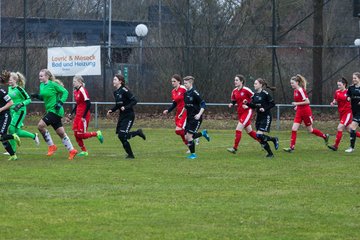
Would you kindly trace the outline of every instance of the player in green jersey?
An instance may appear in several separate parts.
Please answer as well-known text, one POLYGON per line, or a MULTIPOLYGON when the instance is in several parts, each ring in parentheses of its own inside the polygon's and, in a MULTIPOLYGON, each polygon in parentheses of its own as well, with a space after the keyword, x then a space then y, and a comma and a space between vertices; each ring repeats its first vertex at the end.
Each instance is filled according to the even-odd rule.
POLYGON ((44 117, 40 120, 38 124, 38 128, 48 146, 48 151, 47 155, 49 156, 53 155, 57 151, 57 147, 54 143, 49 132, 46 128, 47 126, 51 125, 56 132, 58 136, 62 139, 62 142, 69 152, 69 156, 68 159, 71 160, 77 155, 77 151, 73 146, 70 139, 67 135, 61 121, 62 117, 64 117, 64 109, 62 105, 66 101, 68 96, 68 92, 65 88, 55 81, 56 80, 53 74, 47 69, 43 69, 39 71, 40 89, 39 94, 32 94, 31 96, 40 100, 44 101, 46 113, 44 117))
MULTIPOLYGON (((10 135, 15 133, 20 137, 33 139, 38 146, 39 142, 38 134, 29 132, 22 129, 24 120, 27 112, 26 107, 31 101, 31 100, 28 94, 24 89, 25 85, 25 77, 21 73, 17 72, 11 72, 8 83, 9 85, 8 90, 8 94, 11 98, 14 104, 11 106, 10 110, 11 118, 11 122, 8 131, 10 135)), ((14 140, 11 140, 10 143, 16 153, 16 144, 14 140)))

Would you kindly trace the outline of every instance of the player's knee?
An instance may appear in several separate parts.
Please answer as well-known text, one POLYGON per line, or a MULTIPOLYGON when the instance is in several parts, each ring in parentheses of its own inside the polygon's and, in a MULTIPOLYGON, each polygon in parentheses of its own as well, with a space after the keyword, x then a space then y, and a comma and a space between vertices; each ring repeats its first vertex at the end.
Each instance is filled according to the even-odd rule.
POLYGON ((127 140, 126 135, 127 134, 123 132, 119 132, 121 133, 118 133, 118 137, 121 142, 123 143, 127 140))

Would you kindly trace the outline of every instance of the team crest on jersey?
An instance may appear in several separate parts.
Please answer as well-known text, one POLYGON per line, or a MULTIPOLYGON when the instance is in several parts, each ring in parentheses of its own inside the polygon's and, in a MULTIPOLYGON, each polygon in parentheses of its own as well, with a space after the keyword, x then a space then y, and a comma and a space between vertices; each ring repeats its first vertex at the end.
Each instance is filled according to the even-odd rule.
POLYGON ((245 94, 242 92, 241 91, 240 96, 243 96, 245 94))

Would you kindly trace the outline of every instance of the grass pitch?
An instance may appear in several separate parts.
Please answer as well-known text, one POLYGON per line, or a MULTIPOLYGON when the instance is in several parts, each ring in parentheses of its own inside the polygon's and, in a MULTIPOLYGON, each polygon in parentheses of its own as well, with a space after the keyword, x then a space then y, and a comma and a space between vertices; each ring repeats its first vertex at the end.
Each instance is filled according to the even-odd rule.
MULTIPOLYGON (((144 129, 148 140, 138 138, 130 139, 136 160, 124 160, 125 153, 112 128, 103 130, 105 143, 100 145, 96 138, 85 140, 89 153, 88 157, 78 157, 73 161, 67 160, 67 153, 60 140, 52 131, 52 136, 60 150, 52 157, 45 157, 47 147, 42 140, 40 147, 36 147, 32 140, 24 139, 18 152, 19 160, 10 162, 7 156, 0 156, 0 239, 343 239, 360 239, 360 150, 348 155, 344 151, 348 145, 348 135, 344 134, 343 142, 339 151, 333 153, 324 145, 323 140, 304 132, 299 132, 296 151, 290 154, 277 150, 273 159, 267 159, 259 144, 244 133, 237 155, 226 152, 226 148, 233 145, 234 130, 209 130, 212 139, 210 143, 203 139, 197 148, 198 160, 186 160, 186 148, 172 129, 144 129)), ((288 147, 290 132, 271 132, 280 138, 281 147, 288 147)))

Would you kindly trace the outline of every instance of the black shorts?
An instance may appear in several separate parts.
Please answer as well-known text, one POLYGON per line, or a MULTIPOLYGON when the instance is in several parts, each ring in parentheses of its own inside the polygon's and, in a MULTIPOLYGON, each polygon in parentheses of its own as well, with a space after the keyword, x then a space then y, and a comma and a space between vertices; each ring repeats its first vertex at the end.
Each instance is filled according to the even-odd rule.
POLYGON ((353 112, 353 117, 352 121, 357 122, 359 125, 360 123, 360 113, 358 112, 354 113, 356 112, 353 112))
POLYGON ((185 131, 193 134, 197 132, 199 129, 202 122, 202 118, 201 118, 198 120, 197 120, 193 118, 187 118, 185 127, 185 131))
POLYGON ((128 113, 122 116, 121 114, 120 117, 119 117, 116 129, 116 133, 119 134, 121 132, 128 133, 130 130, 134 122, 135 116, 136 115, 132 112, 133 113, 128 113))
POLYGON ((7 133, 7 131, 9 126, 11 122, 11 116, 9 111, 7 111, 0 114, 0 135, 8 134, 7 133))
POLYGON ((266 116, 257 115, 256 122, 255 126, 258 131, 269 132, 270 132, 270 128, 272 120, 272 119, 271 115, 264 115, 266 116))
POLYGON ((62 121, 62 117, 54 113, 50 112, 46 114, 42 119, 46 124, 47 126, 51 125, 55 131, 56 130, 58 129, 58 128, 63 126, 62 121))

